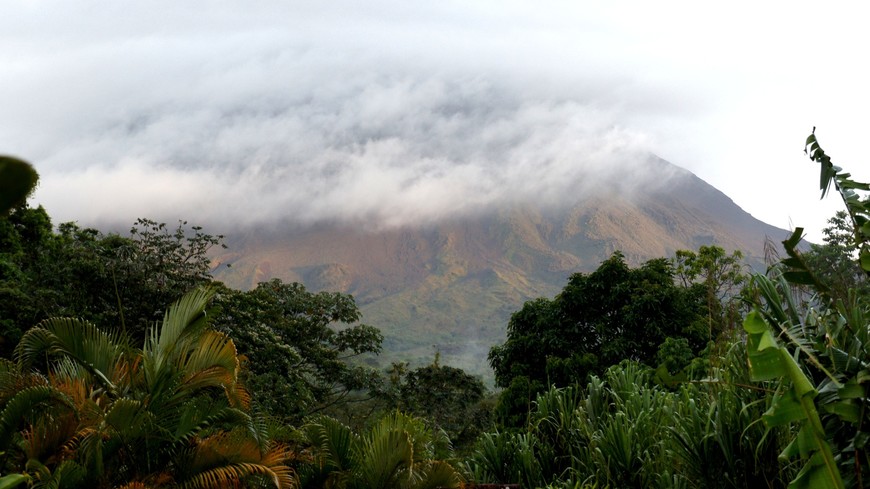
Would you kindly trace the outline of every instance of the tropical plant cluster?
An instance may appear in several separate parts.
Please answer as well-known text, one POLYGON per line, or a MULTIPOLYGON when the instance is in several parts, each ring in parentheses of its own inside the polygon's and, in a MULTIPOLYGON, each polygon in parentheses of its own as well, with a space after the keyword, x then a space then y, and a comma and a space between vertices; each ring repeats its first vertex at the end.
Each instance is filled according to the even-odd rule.
POLYGON ((692 487, 779 487, 779 481, 789 470, 781 470, 777 461, 780 433, 769 433, 758 420, 764 412, 767 393, 762 389, 745 388, 748 379, 744 349, 735 342, 711 373, 718 379, 685 384, 676 390, 655 382, 654 371, 636 362, 628 361, 608 368, 601 377, 593 375, 585 386, 553 387, 537 396, 524 430, 500 430, 484 434, 477 449, 465 463, 466 470, 475 479, 502 483, 519 482, 524 487, 647 487, 651 488, 692 487))
POLYGON ((529 301, 509 319, 506 342, 491 349, 489 357, 499 392, 491 394, 480 379, 441 363, 438 353, 430 365, 414 368, 402 362, 380 372, 366 359, 380 351, 384 337, 377 328, 363 324, 353 297, 273 280, 248 291, 232 290, 212 280, 208 252, 223 241, 181 221, 176 229, 144 218, 137 221, 127 237, 63 223, 55 229, 44 209, 26 205, 38 175, 25 161, 0 156, 0 487, 69 487, 431 488, 499 484, 559 488, 738 488, 742 487, 861 488, 869 481, 870 285, 870 188, 832 164, 813 133, 806 142, 807 154, 820 165, 822 197, 833 187, 847 207, 831 219, 824 245, 802 245, 800 228, 783 242, 781 257, 772 257, 766 273, 749 273, 739 253, 708 245, 631 267, 618 251, 591 273, 574 273, 558 296, 529 301))

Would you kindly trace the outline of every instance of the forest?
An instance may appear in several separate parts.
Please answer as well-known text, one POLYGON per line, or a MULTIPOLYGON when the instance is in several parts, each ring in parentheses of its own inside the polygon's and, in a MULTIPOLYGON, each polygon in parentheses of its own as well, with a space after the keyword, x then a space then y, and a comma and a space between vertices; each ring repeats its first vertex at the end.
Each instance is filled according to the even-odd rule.
POLYGON ((770 243, 765 272, 747 269, 740 254, 710 245, 630 266, 618 251, 589 273, 574 273, 556 297, 531 300, 510 316, 505 342, 488 351, 496 390, 463 370, 442 364, 437 352, 429 365, 415 368, 399 362, 382 371, 364 360, 380 353, 384 337, 376 326, 365 325, 352 295, 309 291, 302 284, 270 280, 249 291, 233 290, 212 279, 209 253, 224 240, 184 221, 173 226, 142 218, 124 236, 52 221, 45 209, 26 204, 39 176, 27 162, 0 156, 0 488, 437 488, 502 484, 555 488, 860 488, 870 484, 870 302, 870 187, 834 165, 812 134, 806 141, 806 153, 819 167, 822 198, 833 188, 845 208, 830 219, 823 244, 805 246, 800 227, 783 243, 770 243))

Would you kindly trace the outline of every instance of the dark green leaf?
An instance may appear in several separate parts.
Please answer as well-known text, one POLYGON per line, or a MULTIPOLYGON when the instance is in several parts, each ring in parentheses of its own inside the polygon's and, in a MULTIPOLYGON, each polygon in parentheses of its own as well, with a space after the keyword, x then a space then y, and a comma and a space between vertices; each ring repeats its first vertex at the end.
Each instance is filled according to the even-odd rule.
POLYGON ((842 419, 847 422, 855 424, 859 423, 861 410, 860 406, 851 401, 843 401, 825 405, 825 410, 830 413, 838 415, 842 419))
POLYGON ((774 398, 772 406, 763 416, 765 424, 769 427, 775 427, 806 419, 807 415, 802 405, 793 390, 789 389, 782 395, 774 398))
POLYGON ((857 399, 863 397, 865 391, 863 386, 857 383, 849 382, 844 385, 843 387, 838 390, 838 395, 843 399, 857 399))
POLYGON ((30 193, 35 187, 38 180, 38 175, 31 165, 27 162, 6 156, 0 156, 0 216, 4 215, 16 206, 22 204, 30 193))

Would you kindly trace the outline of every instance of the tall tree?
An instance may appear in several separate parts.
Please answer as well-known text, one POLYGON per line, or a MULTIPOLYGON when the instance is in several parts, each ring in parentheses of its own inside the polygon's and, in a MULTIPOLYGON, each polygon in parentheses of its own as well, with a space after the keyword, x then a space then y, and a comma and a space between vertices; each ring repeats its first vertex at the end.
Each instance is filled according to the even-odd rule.
POLYGON ((220 244, 221 237, 209 235, 196 226, 186 229, 184 221, 172 232, 165 225, 142 219, 138 220, 127 238, 113 233, 106 235, 94 229, 80 227, 73 223, 63 223, 55 231, 48 215, 42 207, 32 208, 23 205, 15 208, 9 216, 0 218, 0 299, 0 326, 4 338, 0 345, 0 354, 8 357, 21 334, 38 321, 53 316, 74 316, 126 331, 135 339, 144 339, 146 328, 162 318, 162 308, 194 287, 211 281, 207 252, 213 246, 220 244))
POLYGON ((748 278, 742 262, 743 257, 742 252, 736 250, 729 255, 724 249, 718 246, 701 246, 697 252, 689 250, 677 250, 674 260, 676 276, 684 287, 700 286, 703 290, 706 300, 708 335, 708 340, 712 342, 723 330, 733 328, 738 322, 740 316, 738 296, 741 288, 748 278))
POLYGON ((685 288, 675 284, 673 265, 667 259, 654 259, 633 270, 626 264, 623 255, 617 252, 590 274, 579 273, 572 275, 563 291, 552 300, 540 299, 526 303, 523 308, 512 316, 508 326, 507 341, 490 349, 489 360, 495 372, 496 385, 507 389, 501 400, 502 406, 512 405, 513 415, 522 416, 522 409, 544 385, 562 386, 585 381, 589 374, 602 372, 605 368, 626 359, 653 365, 658 351, 668 337, 686 339, 696 355, 705 345, 708 337, 704 316, 704 299, 695 288, 685 288))
POLYGON ((490 409, 484 402, 487 391, 482 380, 458 368, 440 364, 440 357, 436 352, 436 357, 431 364, 411 370, 404 363, 394 364, 390 371, 389 387, 383 396, 387 401, 388 407, 420 417, 436 429, 444 430, 457 450, 469 446, 490 424, 490 409))
POLYGON ((379 353, 383 339, 379 329, 358 323, 361 317, 353 297, 346 294, 325 292, 311 293, 300 283, 285 284, 276 278, 248 292, 223 289, 218 298, 215 325, 235 339, 241 352, 245 355, 250 375, 247 381, 262 406, 269 412, 282 417, 285 421, 292 422, 345 401, 352 392, 375 387, 381 382, 378 372, 371 368, 349 363, 353 358, 368 353, 379 353))

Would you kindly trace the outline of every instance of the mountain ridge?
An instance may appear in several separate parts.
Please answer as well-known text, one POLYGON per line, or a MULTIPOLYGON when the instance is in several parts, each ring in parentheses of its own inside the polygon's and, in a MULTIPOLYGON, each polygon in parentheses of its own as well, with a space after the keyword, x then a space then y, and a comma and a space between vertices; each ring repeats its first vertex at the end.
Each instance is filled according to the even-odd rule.
POLYGON ((590 271, 619 249, 633 266, 655 257, 672 257, 676 250, 715 244, 729 250, 742 249, 751 265, 763 262, 765 237, 782 238, 789 233, 759 221, 737 206, 730 198, 690 172, 658 158, 651 158, 639 172, 663 178, 635 185, 631 191, 608 195, 578 195, 575 201, 558 208, 513 204, 488 212, 442 220, 438 223, 371 230, 344 224, 320 224, 306 228, 258 232, 226 238, 231 251, 217 256, 214 263, 233 265, 218 268, 215 277, 233 288, 248 289, 270 278, 301 282, 311 290, 332 290, 353 294, 360 306, 364 322, 380 328, 386 334, 381 364, 402 360, 415 365, 430 363, 437 349, 443 360, 489 379, 491 375, 485 358, 490 346, 502 341, 509 316, 531 298, 556 295, 572 273, 590 271))

